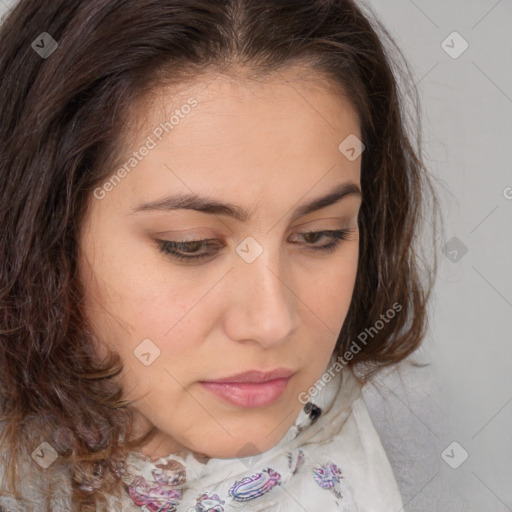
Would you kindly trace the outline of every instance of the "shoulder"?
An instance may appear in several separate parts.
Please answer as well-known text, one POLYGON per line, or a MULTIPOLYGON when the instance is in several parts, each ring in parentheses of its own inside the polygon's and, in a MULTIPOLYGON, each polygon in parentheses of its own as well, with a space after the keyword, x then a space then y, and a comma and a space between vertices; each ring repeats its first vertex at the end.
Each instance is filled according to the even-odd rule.
POLYGON ((42 503, 48 503, 48 510, 55 512, 69 512, 69 488, 69 478, 66 478, 62 471, 56 471, 46 472, 45 468, 39 467, 29 452, 21 457, 17 457, 16 462, 17 472, 19 480, 16 485, 17 495, 9 485, 9 476, 7 472, 10 450, 8 446, 3 445, 0 449, 0 512, 42 512, 42 503), (51 496, 47 498, 49 488, 52 492, 51 496))
POLYGON ((22 462, 17 464, 17 468, 20 480, 17 485, 17 489, 21 495, 17 497, 12 488, 9 487, 8 463, 9 451, 4 444, 1 449, 0 464, 0 512, 31 512, 35 511, 35 502, 31 501, 30 496, 27 495, 26 490, 31 487, 27 485, 26 465, 22 462))

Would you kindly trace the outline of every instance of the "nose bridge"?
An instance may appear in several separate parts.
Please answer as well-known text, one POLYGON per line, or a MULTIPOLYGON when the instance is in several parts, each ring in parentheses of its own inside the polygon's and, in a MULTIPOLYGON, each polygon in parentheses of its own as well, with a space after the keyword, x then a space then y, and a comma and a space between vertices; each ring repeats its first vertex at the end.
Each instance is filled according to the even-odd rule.
POLYGON ((252 300, 259 304, 261 308, 269 309, 278 307, 279 308, 286 307, 288 310, 290 305, 290 285, 286 281, 286 277, 283 273, 283 269, 278 258, 275 257, 267 252, 267 257, 263 254, 260 258, 251 264, 244 265, 240 272, 247 276, 248 281, 252 286, 253 295, 252 300))
POLYGON ((278 344, 284 342, 297 327, 299 319, 297 308, 297 300, 292 292, 293 286, 290 275, 283 266, 278 245, 274 246, 269 245, 265 247, 255 240, 247 238, 237 248, 238 258, 236 262, 233 277, 239 289, 235 295, 236 299, 230 306, 229 316, 227 325, 232 339, 252 339, 266 345, 278 344))

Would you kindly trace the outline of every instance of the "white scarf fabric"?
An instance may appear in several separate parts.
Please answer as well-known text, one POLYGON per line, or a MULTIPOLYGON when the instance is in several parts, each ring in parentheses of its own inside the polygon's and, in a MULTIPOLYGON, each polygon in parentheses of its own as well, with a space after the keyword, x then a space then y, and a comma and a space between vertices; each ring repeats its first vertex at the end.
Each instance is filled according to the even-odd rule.
MULTIPOLYGON (((112 504, 111 512, 229 512, 234 511, 263 512, 331 511, 354 512, 398 512, 404 509, 395 478, 379 437, 373 425, 362 396, 361 387, 350 368, 345 367, 334 376, 311 401, 321 412, 315 419, 315 406, 309 415, 303 408, 295 422, 278 444, 263 454, 237 459, 209 459, 206 463, 198 461, 191 453, 184 458, 176 455, 167 456, 154 461, 138 452, 132 452, 127 460, 123 480, 125 487, 122 503, 112 504)), ((336 362, 332 357, 330 367, 336 362)))

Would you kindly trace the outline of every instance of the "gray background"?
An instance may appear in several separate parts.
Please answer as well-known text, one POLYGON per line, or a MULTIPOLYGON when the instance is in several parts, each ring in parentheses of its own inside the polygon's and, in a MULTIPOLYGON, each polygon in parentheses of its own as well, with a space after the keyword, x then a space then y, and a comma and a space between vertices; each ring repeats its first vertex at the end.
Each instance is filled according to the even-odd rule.
MULTIPOLYGON (((419 369, 406 364, 366 390, 367 402, 397 476, 407 512, 444 511, 499 512, 512 510, 512 352, 511 344, 512 306, 512 144, 512 37, 509 31, 512 20, 511 0, 446 1, 434 0, 372 0, 367 2, 391 33, 404 53, 414 73, 422 104, 424 156, 430 170, 444 184, 440 192, 445 225, 441 247, 456 237, 459 247, 467 246, 467 253, 455 262, 441 252, 439 274, 432 305, 429 334, 424 346, 413 359, 431 365, 419 369), (440 45, 455 30, 469 43, 468 49, 457 58, 450 57, 440 45), (463 449, 469 457, 454 470, 445 460, 456 466, 462 461, 463 449), (446 451, 444 460, 440 454, 454 441, 459 444, 446 451)), ((458 40, 448 45, 461 48, 458 40)))
MULTIPOLYGON (((366 0, 365 5, 374 11, 395 39, 409 63, 420 94, 422 116, 424 157, 431 173, 439 179, 444 222, 440 247, 448 243, 451 258, 439 251, 440 267, 430 311, 429 333, 423 347, 410 359, 427 366, 414 366, 408 361, 382 375, 365 390, 365 398, 396 475, 407 512, 497 512, 512 511, 512 281, 512 142, 512 36, 508 31, 512 23, 512 0, 366 0), (452 52, 460 52, 462 41, 458 36, 446 38, 455 31, 469 44, 466 51, 454 58, 444 51, 447 43, 452 52), (463 246, 467 251, 461 258, 463 246)), ((0 13, 4 13, 12 2, 0 0, 0 13)))

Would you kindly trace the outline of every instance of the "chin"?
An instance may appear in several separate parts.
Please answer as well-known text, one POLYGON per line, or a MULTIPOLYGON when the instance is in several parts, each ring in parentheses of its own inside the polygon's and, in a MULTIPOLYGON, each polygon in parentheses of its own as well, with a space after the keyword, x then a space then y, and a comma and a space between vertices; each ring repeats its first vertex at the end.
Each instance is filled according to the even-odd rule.
POLYGON ((232 458, 240 458, 252 456, 264 453, 277 445, 284 435, 280 437, 272 436, 270 439, 265 432, 260 437, 256 436, 249 436, 236 440, 230 439, 226 442, 218 443, 210 443, 205 448, 203 452, 210 457, 223 459, 232 458))

